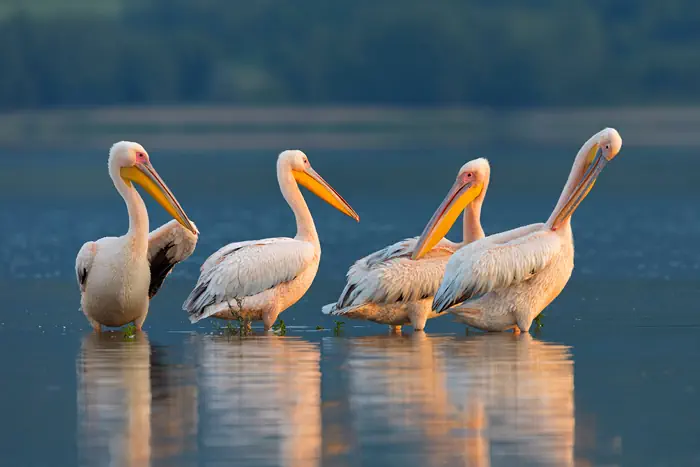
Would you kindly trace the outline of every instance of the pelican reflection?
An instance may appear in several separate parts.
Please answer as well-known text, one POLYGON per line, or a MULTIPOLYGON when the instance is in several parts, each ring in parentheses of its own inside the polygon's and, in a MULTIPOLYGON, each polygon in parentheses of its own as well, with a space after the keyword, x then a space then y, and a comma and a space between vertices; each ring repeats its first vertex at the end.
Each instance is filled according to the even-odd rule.
POLYGON ((319 464, 321 453, 321 394, 320 351, 317 344, 291 337, 265 336, 247 338, 193 335, 199 368, 198 383, 201 393, 201 408, 202 420, 200 431, 204 451, 213 459, 235 461, 244 465, 258 465, 313 466, 319 464))
POLYGON ((574 403, 573 364, 569 350, 566 346, 539 341, 526 334, 519 337, 511 334, 490 334, 461 338, 419 335, 406 337, 383 336, 353 339, 348 356, 350 405, 356 431, 362 434, 359 444, 369 448, 377 444, 388 448, 375 454, 380 463, 384 454, 395 460, 388 445, 413 445, 411 459, 406 459, 406 465, 454 465, 477 466, 543 465, 560 466, 574 465, 574 403))
POLYGON ((130 338, 119 332, 85 335, 77 360, 78 402, 78 446, 81 465, 98 466, 102 465, 138 467, 161 463, 195 449, 197 420, 197 394, 194 386, 186 383, 193 381, 192 368, 185 366, 172 367, 165 362, 163 350, 150 344, 147 335, 141 332, 130 338))

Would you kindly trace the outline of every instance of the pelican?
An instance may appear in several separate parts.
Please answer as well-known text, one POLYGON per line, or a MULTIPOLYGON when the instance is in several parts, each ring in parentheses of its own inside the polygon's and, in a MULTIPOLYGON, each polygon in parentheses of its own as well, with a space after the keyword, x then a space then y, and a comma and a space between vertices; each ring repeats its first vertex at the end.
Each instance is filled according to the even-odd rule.
POLYGON ((404 239, 356 261, 347 274, 347 283, 337 303, 328 304, 321 309, 323 313, 355 319, 363 319, 390 326, 394 332, 399 332, 402 325, 411 324, 416 331, 423 331, 427 319, 438 316, 431 311, 432 298, 438 288, 450 256, 461 247, 485 236, 480 221, 480 214, 490 177, 490 165, 486 159, 480 158, 470 161, 462 166, 448 198, 459 196, 459 200, 451 205, 447 215, 452 222, 441 224, 444 228, 435 234, 440 241, 426 249, 420 260, 414 261, 409 259, 419 237, 404 239), (463 243, 452 242, 443 237, 459 215, 463 210, 463 243))
MULTIPOLYGON (((450 257, 441 283, 433 301, 433 310, 440 312, 447 310, 469 326, 489 331, 513 329, 516 333, 528 331, 534 318, 559 295, 570 278, 574 264, 574 249, 570 218, 575 210, 588 193, 606 164, 618 154, 623 143, 616 129, 607 128, 593 135, 580 149, 560 198, 547 222, 529 225, 486 237, 462 247, 450 257)), ((415 260, 423 257, 455 220, 449 215, 453 204, 459 202, 461 196, 454 196, 454 187, 426 227, 412 255, 415 260)))
POLYGON ((124 200, 127 207, 129 218, 129 231, 121 237, 107 237, 85 243, 79 251, 76 261, 76 274, 81 293, 81 308, 94 330, 100 332, 102 326, 118 327, 131 322, 140 330, 148 312, 150 299, 155 295, 174 265, 190 256, 196 245, 199 232, 151 164, 148 153, 139 143, 121 141, 112 146, 109 156, 108 170, 115 187, 124 200), (148 214, 143 200, 134 187, 134 183, 140 185, 175 219, 149 234, 148 214))
POLYGON ((306 155, 300 150, 286 150, 279 155, 277 163, 277 176, 281 192, 295 215, 297 230, 296 238, 273 238, 232 243, 219 249, 204 262, 198 282, 182 306, 188 312, 192 323, 211 316, 223 319, 237 319, 248 323, 262 320, 266 331, 270 329, 280 313, 298 301, 306 292, 313 281, 318 269, 321 251, 318 235, 310 212, 298 186, 300 184, 343 213, 359 222, 359 216, 350 206, 311 166, 306 155))

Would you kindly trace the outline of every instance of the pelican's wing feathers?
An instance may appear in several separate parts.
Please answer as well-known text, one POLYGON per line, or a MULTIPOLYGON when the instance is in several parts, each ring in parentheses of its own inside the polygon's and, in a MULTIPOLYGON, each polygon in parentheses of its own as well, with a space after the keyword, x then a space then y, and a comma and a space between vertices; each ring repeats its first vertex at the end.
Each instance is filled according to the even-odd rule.
POLYGON ((347 273, 347 283, 336 305, 340 309, 367 303, 387 304, 403 301, 412 301, 433 296, 438 288, 444 272, 448 257, 456 250, 457 244, 444 239, 419 260, 411 260, 410 258, 419 237, 414 237, 397 242, 356 261, 347 273))
POLYGON ((277 238, 272 238, 257 240, 244 241, 231 243, 222 247, 205 260, 200 269, 200 272, 203 273, 220 263, 223 259, 235 251, 247 246, 254 245, 259 245, 277 242, 278 241, 288 241, 293 239, 285 237, 279 237, 277 238))
POLYGON ((76 258, 76 263, 75 267, 76 271, 76 276, 81 292, 85 292, 86 285, 88 276, 92 266, 95 257, 97 253, 97 242, 91 241, 85 243, 80 249, 76 258))
POLYGON ((198 237, 188 230, 181 226, 176 220, 172 220, 155 230, 149 234, 148 261, 149 259, 151 278, 149 289, 149 298, 152 298, 158 291, 162 285, 164 280, 176 264, 188 258, 193 252, 197 243, 198 237))
POLYGON ((560 250, 561 242, 559 236, 547 229, 542 228, 543 224, 535 224, 488 237, 464 246, 449 259, 442 282, 434 298, 433 307, 434 311, 443 311, 456 304, 482 296, 492 291, 508 287, 516 283, 526 281, 546 267, 560 250))
POLYGON ((197 284, 183 305, 183 309, 198 320, 206 307, 223 302, 238 300, 255 295, 285 282, 289 282, 305 270, 312 261, 315 254, 313 245, 309 242, 288 238, 271 238, 260 240, 241 242, 229 245, 219 250, 206 261, 197 284))

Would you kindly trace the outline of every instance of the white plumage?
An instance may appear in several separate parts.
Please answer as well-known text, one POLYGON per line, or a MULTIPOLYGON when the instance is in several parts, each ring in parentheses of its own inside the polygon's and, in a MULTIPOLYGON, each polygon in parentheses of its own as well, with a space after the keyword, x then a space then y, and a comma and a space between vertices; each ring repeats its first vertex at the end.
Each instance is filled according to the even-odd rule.
POLYGON ((212 316, 222 319, 239 319, 247 322, 262 320, 266 330, 270 328, 281 312, 298 301, 307 291, 316 275, 320 260, 320 244, 314 222, 297 184, 300 183, 345 214, 359 220, 353 209, 311 167, 305 154, 297 150, 280 153, 277 165, 277 177, 283 195, 295 214, 297 226, 296 238, 273 238, 233 243, 222 248, 209 257, 202 266, 199 281, 183 305, 193 323, 212 316))
POLYGON ((140 329, 148 313, 149 301, 157 292, 174 265, 190 256, 197 243, 198 231, 152 166, 144 149, 136 143, 122 142, 114 145, 110 151, 109 172, 115 186, 125 201, 129 215, 129 231, 122 237, 108 237, 85 243, 79 251, 76 260, 76 274, 81 294, 81 309, 95 330, 99 331, 102 326, 119 326, 132 322, 140 329), (142 185, 175 219, 149 234, 148 214, 144 202, 134 187, 133 182, 142 185))
POLYGON ((254 241, 247 241, 230 244, 211 256, 204 264, 197 284, 184 305, 187 310, 194 310, 189 317, 193 323, 217 313, 230 312, 230 319, 261 320, 266 297, 259 295, 274 289, 275 298, 285 300, 280 294, 288 288, 277 288, 283 284, 288 283, 301 276, 308 269, 318 269, 319 258, 312 243, 290 238, 272 238, 254 241), (261 306, 252 306, 258 302, 261 306), (246 307, 242 307, 244 299, 246 307))
MULTIPOLYGON (((546 223, 530 225, 487 237, 462 247, 449 259, 444 277, 433 301, 433 309, 439 312, 447 310, 468 325, 484 330, 500 331, 512 328, 517 332, 529 330, 533 320, 564 288, 573 271, 574 249, 570 220, 572 214, 589 191, 605 164, 616 156, 622 146, 621 138, 616 130, 607 128, 590 138, 579 151, 566 185, 550 218, 546 223)), ((427 228, 423 236, 431 236, 427 228)))
POLYGON ((322 313, 356 319, 361 319, 397 327, 410 323, 417 330, 422 330, 427 319, 438 316, 431 311, 432 298, 440 285, 449 257, 462 246, 484 236, 480 223, 480 213, 490 176, 490 167, 486 159, 477 159, 467 163, 460 169, 457 179, 479 187, 478 191, 472 192, 472 197, 464 209, 464 243, 454 243, 443 237, 418 260, 411 259, 411 255, 417 246, 418 237, 404 239, 356 261, 347 272, 347 283, 337 302, 323 307, 322 313))
POLYGON ((518 229, 487 237, 482 241, 473 243, 462 248, 454 254, 456 260, 448 262, 443 280, 435 296, 435 310, 442 311, 465 300, 480 297, 492 291, 509 287, 514 284, 526 281, 536 274, 542 271, 561 250, 561 238, 548 232, 544 224, 535 224, 518 229))
MULTIPOLYGON (((150 233, 148 239, 147 259, 150 271, 149 298, 154 297, 176 264, 188 258, 193 252, 196 246, 198 237, 182 227, 176 220, 172 220, 150 233)), ((105 237, 96 241, 86 242, 80 249, 76 259, 76 274, 81 292, 85 292, 87 280, 98 252, 102 252, 106 256, 109 251, 117 253, 128 246, 129 240, 124 237, 105 237)), ((192 221, 192 225, 196 227, 192 221)))

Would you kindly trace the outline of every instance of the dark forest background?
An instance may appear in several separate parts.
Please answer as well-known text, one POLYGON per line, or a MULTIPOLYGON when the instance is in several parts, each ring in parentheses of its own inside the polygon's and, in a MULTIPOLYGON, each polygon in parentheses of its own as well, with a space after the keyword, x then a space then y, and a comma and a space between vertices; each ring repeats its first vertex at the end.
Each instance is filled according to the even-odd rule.
POLYGON ((550 106, 700 104, 700 2, 693 0, 436 0, 91 0, 14 0, 0 2, 0 109, 129 104, 214 103, 266 104, 322 104, 471 105, 501 108, 550 106))

